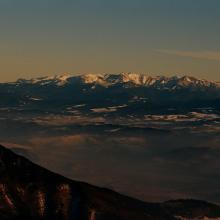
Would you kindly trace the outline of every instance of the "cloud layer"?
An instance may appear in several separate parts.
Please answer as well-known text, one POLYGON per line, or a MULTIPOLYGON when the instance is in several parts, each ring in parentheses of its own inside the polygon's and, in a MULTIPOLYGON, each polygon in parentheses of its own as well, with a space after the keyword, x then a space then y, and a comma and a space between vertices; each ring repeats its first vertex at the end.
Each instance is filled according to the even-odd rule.
POLYGON ((212 60, 216 61, 220 61, 220 52, 216 51, 185 51, 177 50, 161 49, 157 49, 156 51, 160 53, 174 55, 184 57, 188 57, 198 59, 212 60))

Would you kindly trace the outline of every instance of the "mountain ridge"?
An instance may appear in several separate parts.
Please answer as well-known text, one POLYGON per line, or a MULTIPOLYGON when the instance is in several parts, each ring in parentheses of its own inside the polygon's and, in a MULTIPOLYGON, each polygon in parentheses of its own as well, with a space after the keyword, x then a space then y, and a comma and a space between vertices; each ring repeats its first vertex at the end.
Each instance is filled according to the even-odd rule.
POLYGON ((186 75, 184 76, 169 76, 171 77, 163 76, 157 76, 153 77, 149 75, 137 73, 120 73, 118 74, 75 74, 77 75, 71 74, 63 74, 52 76, 48 76, 30 79, 29 80, 25 79, 20 79, 12 83, 21 85, 22 83, 29 84, 33 84, 44 85, 53 84, 59 86, 63 86, 67 84, 70 84, 76 81, 87 84, 96 84, 104 87, 108 87, 113 86, 119 84, 132 84, 129 86, 140 86, 160 88, 165 88, 176 89, 177 86, 182 87, 187 87, 191 86, 198 87, 213 87, 220 88, 220 83, 206 80, 202 79, 198 79, 194 77, 186 75))
POLYGON ((0 145, 0 216, 1 220, 25 220, 30 219, 59 220, 70 220, 74 219, 83 220, 131 220, 135 219, 140 220, 160 220, 199 219, 220 219, 220 207, 211 203, 195 200, 182 200, 170 201, 163 203, 149 203, 127 197, 110 190, 93 186, 86 183, 71 180, 49 171, 31 162, 23 157, 18 155, 0 145))
POLYGON ((0 107, 13 107, 25 109, 39 109, 43 111, 47 109, 52 111, 56 110, 60 111, 60 107, 64 111, 72 106, 83 105, 84 113, 88 114, 93 113, 93 109, 100 108, 104 109, 113 106, 125 106, 116 111, 133 115, 136 111, 138 115, 151 114, 156 114, 159 112, 167 112, 171 109, 175 109, 174 113, 181 113, 184 109, 189 112, 194 112, 198 109, 210 108, 217 112, 220 108, 219 104, 220 96, 220 84, 205 80, 200 80, 193 77, 186 76, 180 77, 167 77, 163 76, 159 77, 151 77, 143 74, 127 73, 120 74, 111 74, 97 75, 91 74, 74 76, 66 74, 49 77, 44 77, 27 80, 21 80, 11 83, 6 83, 0 84, 0 99, 1 97, 0 107))

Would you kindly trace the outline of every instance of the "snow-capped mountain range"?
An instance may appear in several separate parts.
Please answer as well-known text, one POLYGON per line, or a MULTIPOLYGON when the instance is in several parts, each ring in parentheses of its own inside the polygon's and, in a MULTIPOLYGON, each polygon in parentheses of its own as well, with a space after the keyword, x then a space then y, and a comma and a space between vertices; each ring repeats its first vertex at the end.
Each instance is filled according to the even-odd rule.
POLYGON ((119 84, 126 85, 132 87, 151 87, 161 89, 170 89, 174 90, 180 88, 210 88, 220 88, 220 83, 214 82, 209 81, 189 76, 171 76, 173 77, 159 76, 153 77, 145 74, 133 73, 106 74, 86 74, 78 75, 68 74, 63 74, 50 77, 42 77, 28 80, 24 79, 20 79, 14 84, 24 84, 47 85, 51 85, 51 84, 59 86, 64 86, 76 82, 80 82, 86 84, 92 84, 101 86, 105 87, 109 87, 114 86, 119 84))
POLYGON ((169 114, 182 114, 184 109, 187 112, 197 112, 197 109, 214 109, 211 113, 215 114, 216 109, 220 110, 220 83, 197 79, 190 76, 176 76, 170 77, 162 76, 154 77, 143 74, 131 73, 122 73, 118 74, 85 74, 80 75, 64 74, 48 77, 43 77, 32 79, 20 79, 15 82, 9 83, 0 83, 0 108, 6 108, 13 107, 25 109, 37 109, 43 111, 47 110, 60 111, 64 109, 70 109, 74 106, 85 106, 80 109, 84 109, 84 113, 110 113, 115 114, 121 112, 121 114, 134 114, 141 115, 166 113, 169 109, 169 114), (115 106, 124 106, 116 109, 115 106), (170 109, 175 109, 171 113, 170 109))

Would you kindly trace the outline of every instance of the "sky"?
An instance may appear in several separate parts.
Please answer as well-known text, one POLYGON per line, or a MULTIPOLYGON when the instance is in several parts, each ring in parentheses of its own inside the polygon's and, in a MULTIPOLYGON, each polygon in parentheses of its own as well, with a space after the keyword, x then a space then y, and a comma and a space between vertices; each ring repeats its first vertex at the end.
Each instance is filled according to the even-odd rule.
POLYGON ((29 78, 47 75, 53 75, 66 72, 73 73, 101 73, 138 72, 153 75, 190 75, 201 78, 220 81, 220 0, 214 0, 106 0, 6 0, 0 0, 0 81, 11 81, 21 78, 29 78))

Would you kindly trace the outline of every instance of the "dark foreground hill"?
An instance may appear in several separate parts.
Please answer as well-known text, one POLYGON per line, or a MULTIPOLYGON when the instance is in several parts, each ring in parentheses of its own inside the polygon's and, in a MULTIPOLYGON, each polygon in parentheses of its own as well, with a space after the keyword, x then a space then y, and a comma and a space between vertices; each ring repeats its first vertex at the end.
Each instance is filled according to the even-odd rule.
POLYGON ((108 189, 100 188, 84 183, 71 180, 49 171, 39 166, 1 146, 0 147, 0 220, 38 220, 42 219, 47 220, 149 220, 158 220, 187 219, 214 219, 220 217, 220 207, 215 205, 200 201, 192 200, 185 200, 171 201, 163 203, 147 203, 121 195, 108 189))

